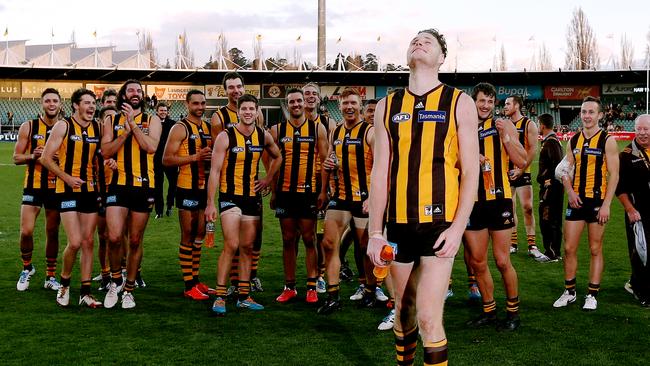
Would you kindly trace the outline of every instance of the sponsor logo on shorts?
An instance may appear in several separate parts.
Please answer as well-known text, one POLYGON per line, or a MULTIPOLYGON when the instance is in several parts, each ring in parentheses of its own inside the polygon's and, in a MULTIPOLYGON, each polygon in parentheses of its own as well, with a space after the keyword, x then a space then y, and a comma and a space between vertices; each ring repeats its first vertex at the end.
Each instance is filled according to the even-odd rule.
POLYGON ((77 204, 76 205, 76 200, 70 200, 68 201, 62 201, 61 204, 61 209, 63 209, 76 208, 77 204))
POLYGON ((421 110, 423 111, 418 111, 418 122, 422 123, 423 122, 431 122, 442 123, 446 122, 446 111, 435 111, 421 110))
POLYGON ((506 225, 511 223, 511 220, 510 219, 506 219, 505 221, 504 219, 504 224, 506 225))
POLYGON ((236 154, 237 153, 244 152, 244 148, 239 146, 238 146, 231 148, 231 152, 236 154))
POLYGON ((228 201, 224 201, 220 203, 220 208, 223 209, 229 207, 237 206, 232 202, 228 201))
POLYGON ((328 203, 328 208, 333 208, 337 206, 337 202, 334 200, 330 200, 329 205, 328 203))
POLYGON ((195 207, 199 205, 199 203, 197 200, 183 199, 182 204, 185 207, 195 207))
POLYGON ((509 218, 511 215, 512 214, 508 211, 506 211, 502 213, 502 217, 505 218, 509 218))
POLYGON ((147 200, 148 203, 153 203, 155 202, 155 198, 153 197, 149 197, 147 200))
POLYGON ((33 202, 34 200, 34 196, 32 195, 23 195, 22 201, 25 202, 33 202))
POLYGON ((405 122, 411 119, 411 115, 408 113, 404 112, 394 115, 391 119, 391 121, 394 123, 400 123, 405 122))
POLYGON ((106 203, 116 203, 117 199, 116 195, 110 195, 112 196, 107 196, 106 201, 106 203))
POLYGON ((569 208, 567 208, 566 211, 566 216, 570 216, 572 212, 573 211, 569 208))
POLYGON ((286 211, 282 208, 276 208, 275 212, 277 216, 278 215, 284 215, 286 211))

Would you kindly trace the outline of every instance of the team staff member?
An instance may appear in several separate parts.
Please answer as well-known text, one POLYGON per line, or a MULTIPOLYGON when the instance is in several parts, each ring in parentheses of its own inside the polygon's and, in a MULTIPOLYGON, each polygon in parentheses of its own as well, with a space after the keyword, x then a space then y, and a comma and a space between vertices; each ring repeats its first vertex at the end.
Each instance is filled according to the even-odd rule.
POLYGON ((643 263, 635 244, 636 240, 634 225, 643 225, 646 245, 650 240, 650 114, 644 114, 637 117, 635 121, 635 139, 620 153, 620 179, 616 193, 626 212, 625 218, 626 228, 632 273, 630 281, 634 294, 638 299, 643 307, 650 307, 650 267, 643 263))
POLYGON ((178 122, 172 127, 164 151, 162 163, 167 167, 179 167, 176 196, 176 205, 179 210, 179 222, 181 230, 181 237, 179 251, 179 260, 185 286, 184 296, 196 300, 207 300, 208 287, 199 280, 200 264, 202 245, 205 234, 205 227, 204 210, 206 206, 206 172, 209 168, 212 151, 212 139, 210 133, 210 125, 202 120, 206 107, 206 99, 204 93, 198 90, 190 90, 186 96, 187 117, 178 122))
POLYGON ((382 247, 388 243, 382 235, 385 212, 387 220, 387 240, 397 244, 397 255, 391 267, 396 303, 396 317, 394 327, 397 360, 400 365, 413 364, 419 333, 424 345, 424 364, 441 365, 447 364, 447 342, 442 320, 444 302, 454 258, 458 250, 472 207, 478 184, 479 160, 476 107, 469 96, 456 89, 441 83, 438 78, 439 69, 446 57, 447 49, 444 37, 432 28, 418 33, 410 42, 407 52, 407 59, 410 70, 408 88, 397 91, 379 102, 375 119, 375 142, 373 150, 374 157, 369 202, 369 235, 368 254, 376 267, 385 264, 380 258, 382 247))
POLYGON ((215 194, 219 190, 219 208, 224 239, 224 247, 219 258, 217 276, 216 297, 211 310, 218 315, 224 315, 226 311, 225 302, 227 278, 234 254, 238 249, 240 254, 238 270, 239 274, 237 307, 255 310, 263 310, 263 306, 255 302, 250 295, 250 275, 254 241, 261 217, 262 209, 261 191, 269 186, 281 163, 280 152, 270 133, 255 125, 258 111, 258 99, 251 95, 244 95, 238 99, 239 108, 238 110, 240 123, 227 129, 218 136, 214 147, 208 185, 207 206, 205 213, 206 220, 214 222, 217 216, 215 204, 215 194), (264 179, 259 179, 259 162, 264 151, 270 156, 269 169, 264 179))
POLYGON ((74 112, 71 117, 56 123, 46 144, 41 159, 41 164, 58 177, 56 187, 56 200, 68 241, 63 256, 63 267, 60 278, 61 286, 58 290, 56 300, 59 305, 64 307, 69 305, 71 274, 79 249, 82 251, 80 269, 81 287, 79 304, 94 308, 101 307, 102 303, 96 300, 91 294, 91 278, 93 259, 93 236, 96 228, 98 207, 98 194, 95 180, 96 172, 96 156, 100 143, 100 128, 94 117, 96 106, 96 96, 88 89, 77 89, 71 96, 72 108, 74 112), (54 160, 58 157, 58 163, 54 160))
POLYGON ((603 116, 600 99, 586 96, 581 106, 580 116, 582 124, 582 131, 573 136, 567 146, 567 159, 570 164, 575 164, 575 174, 572 179, 567 175, 562 176, 562 181, 568 197, 568 206, 566 210, 564 233, 565 249, 564 266, 565 292, 554 302, 553 307, 564 307, 576 301, 577 251, 583 229, 587 226, 590 255, 590 264, 588 292, 582 310, 597 310, 597 300, 604 264, 602 249, 605 225, 609 221, 611 204, 619 178, 619 163, 617 146, 615 140, 609 137, 606 131, 599 127, 599 121, 603 116))
POLYGON ((542 137, 542 146, 539 158, 539 165, 537 181, 540 185, 539 198, 539 206, 540 228, 545 251, 544 255, 551 261, 556 261, 560 258, 560 254, 562 237, 562 214, 564 194, 562 184, 555 179, 555 169, 562 159, 563 155, 562 147, 553 130, 554 123, 553 118, 550 114, 543 114, 539 116, 540 134, 542 137))
POLYGON ((508 178, 508 168, 511 161, 518 169, 526 165, 526 151, 518 140, 517 130, 513 124, 504 119, 492 119, 496 98, 496 89, 490 83, 480 83, 473 88, 472 97, 475 101, 478 117, 478 131, 480 158, 482 176, 478 180, 478 190, 465 235, 465 242, 469 255, 470 268, 474 271, 483 300, 483 312, 477 319, 470 322, 470 326, 496 325, 497 317, 496 302, 494 298, 494 284, 488 266, 488 244, 492 238, 492 251, 498 269, 503 279, 506 295, 506 320, 497 326, 502 330, 516 330, 520 325, 519 310, 518 281, 517 274, 510 260, 509 247, 509 235, 514 225, 512 194, 508 178))
MULTIPOLYGON (((318 310, 318 314, 328 314, 341 308, 339 293, 339 276, 341 265, 338 251, 342 234, 353 219, 354 223, 354 234, 359 242, 361 250, 366 251, 368 238, 367 227, 367 203, 372 165, 372 146, 374 142, 374 133, 372 125, 362 120, 360 115, 361 97, 355 89, 345 89, 339 96, 340 108, 345 121, 335 128, 331 134, 327 158, 323 164, 321 193, 319 199, 319 207, 328 199, 328 185, 332 193, 327 206, 325 221, 323 247, 327 272, 327 288, 328 298, 318 310), (330 175, 338 174, 338 179, 330 181, 330 175)), ((365 262, 367 281, 364 291, 364 305, 374 305, 376 280, 372 273, 373 266, 368 257, 365 262)))
POLYGON ((106 200, 106 218, 108 230, 109 256, 111 271, 111 282, 104 301, 105 308, 113 308, 118 300, 119 293, 124 290, 122 297, 122 308, 128 309, 136 306, 132 292, 135 287, 135 281, 142 257, 142 244, 144 232, 154 203, 154 190, 155 186, 153 157, 159 142, 161 131, 161 122, 159 118, 144 113, 144 95, 141 83, 136 80, 127 80, 118 91, 117 108, 120 112, 104 122, 101 151, 104 158, 114 158, 118 168, 113 172, 106 200), (123 283, 121 268, 122 253, 121 246, 125 231, 128 231, 128 250, 126 284, 123 283))
POLYGON ((51 133, 51 129, 58 120, 58 115, 61 109, 61 100, 59 92, 52 88, 46 88, 41 95, 41 105, 43 114, 36 119, 28 121, 22 124, 19 130, 17 142, 14 149, 13 160, 16 165, 26 165, 20 219, 21 224, 20 243, 20 249, 23 266, 16 287, 18 291, 24 291, 29 288, 30 280, 36 271, 32 263, 32 254, 34 246, 33 234, 36 220, 41 210, 41 206, 45 208, 45 219, 46 243, 45 247, 46 265, 46 275, 44 285, 46 289, 58 290, 60 285, 56 278, 56 271, 59 242, 58 238, 60 219, 54 195, 56 184, 56 175, 43 167, 39 160, 42 154, 44 146, 51 133))
POLYGON ((285 303, 297 296, 295 273, 296 269, 296 243, 301 235, 306 248, 307 286, 306 302, 317 303, 316 283, 318 272, 317 266, 318 256, 315 243, 316 205, 316 181, 315 162, 317 158, 324 162, 327 152, 327 133, 323 124, 306 118, 304 107, 304 96, 302 90, 293 88, 287 91, 287 103, 290 115, 289 120, 272 126, 270 132, 281 151, 282 161, 275 186, 272 190, 271 205, 280 221, 283 243, 283 256, 285 287, 282 293, 275 299, 279 302, 285 303))
POLYGON ((178 173, 178 167, 167 168, 162 164, 162 160, 166 142, 172 128, 176 122, 169 117, 169 105, 164 102, 159 102, 155 108, 156 114, 161 121, 161 135, 154 159, 155 181, 157 182, 155 190, 156 194, 155 199, 155 210, 156 214, 155 218, 162 218, 165 205, 164 192, 164 179, 167 178, 168 184, 168 188, 166 198, 166 215, 170 217, 174 203, 174 195, 176 188, 178 173))
POLYGON ((518 199, 523 207, 525 228, 527 234, 528 254, 536 260, 542 262, 548 261, 548 258, 541 253, 535 243, 535 220, 533 212, 533 194, 530 167, 535 157, 536 153, 538 132, 537 127, 528 117, 522 115, 521 110, 523 103, 523 99, 517 95, 507 97, 504 106, 504 113, 510 119, 517 129, 519 136, 519 140, 526 150, 527 155, 526 166, 520 169, 511 164, 509 173, 511 186, 513 191, 513 212, 515 216, 515 225, 512 231, 510 253, 516 253, 518 245, 517 234, 517 228, 518 222, 516 214, 516 207, 518 199))

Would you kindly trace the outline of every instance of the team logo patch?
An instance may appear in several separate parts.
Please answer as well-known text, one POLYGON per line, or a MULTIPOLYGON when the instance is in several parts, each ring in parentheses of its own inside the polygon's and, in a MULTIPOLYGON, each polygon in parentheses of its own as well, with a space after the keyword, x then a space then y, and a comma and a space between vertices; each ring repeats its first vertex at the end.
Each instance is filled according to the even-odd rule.
POLYGON ((425 122, 431 122, 442 123, 446 122, 446 111, 435 111, 421 110, 423 111, 418 111, 418 122, 422 123, 425 122))
POLYGON ((23 195, 22 201, 25 202, 33 202, 34 200, 34 196, 32 195, 23 195))
POLYGON ((501 216, 504 218, 509 218, 511 215, 512 214, 508 211, 504 211, 506 212, 503 212, 501 216))
POLYGON ((61 204, 61 209, 65 209, 74 208, 78 205, 76 205, 76 200, 70 200, 68 201, 62 201, 61 204))
POLYGON ((573 154, 575 155, 580 153, 580 149, 579 148, 575 148, 574 150, 573 148, 573 154))
POLYGON ((195 207, 199 205, 199 203, 197 200, 183 199, 182 204, 185 207, 195 207))
POLYGON ((71 141, 82 141, 82 136, 75 135, 71 135, 70 138, 71 141))
POLYGON ((190 133, 189 139, 190 139, 194 140, 199 139, 199 135, 197 134, 193 134, 195 133, 191 134, 190 133))
POLYGON ((480 139, 484 139, 491 136, 498 135, 498 131, 495 127, 491 127, 491 128, 486 129, 488 130, 479 131, 479 137, 480 139))
POLYGON ((601 156, 602 156, 602 149, 596 148, 585 148, 584 151, 586 155, 601 156))
POLYGON ((288 143, 293 141, 294 140, 290 137, 284 137, 280 139, 280 142, 283 143, 288 143))
POLYGON ((258 146, 250 145, 249 147, 248 145, 249 151, 250 152, 254 153, 258 152, 260 153, 264 151, 264 147, 262 146, 258 146))
POLYGON ((335 200, 331 200, 328 205, 328 208, 335 208, 337 206, 337 202, 335 200))
POLYGON ((345 141, 346 145, 360 145, 362 144, 362 140, 359 138, 354 139, 348 138, 347 137, 345 141))
POLYGON ((46 138, 42 135, 36 134, 38 135, 33 135, 33 137, 31 137, 35 140, 42 140, 46 138))
POLYGON ((398 123, 405 122, 411 119, 411 115, 408 113, 404 112, 394 115, 391 119, 391 121, 394 123, 398 123))
POLYGON ((244 152, 244 148, 239 146, 235 146, 237 147, 233 147, 231 150, 232 153, 237 153, 244 152))
POLYGON ((275 212, 277 216, 278 215, 283 215, 285 214, 285 210, 282 208, 276 208, 275 212))
POLYGON ((342 141, 337 139, 337 141, 336 139, 333 143, 334 146, 341 145, 343 142, 342 141))
POLYGON ((115 131, 124 130, 124 126, 122 125, 116 125, 114 128, 115 131))
POLYGON ((568 208, 566 210, 566 216, 570 216, 572 212, 572 209, 568 208))
POLYGON ((438 216, 443 215, 444 210, 443 209, 443 205, 441 204, 433 204, 431 205, 425 205, 424 208, 424 215, 427 216, 438 216))
POLYGON ((117 200, 116 195, 111 195, 106 198, 106 203, 116 203, 117 200))
POLYGON ((155 202, 155 198, 153 197, 149 197, 147 200, 148 203, 153 204, 155 202))

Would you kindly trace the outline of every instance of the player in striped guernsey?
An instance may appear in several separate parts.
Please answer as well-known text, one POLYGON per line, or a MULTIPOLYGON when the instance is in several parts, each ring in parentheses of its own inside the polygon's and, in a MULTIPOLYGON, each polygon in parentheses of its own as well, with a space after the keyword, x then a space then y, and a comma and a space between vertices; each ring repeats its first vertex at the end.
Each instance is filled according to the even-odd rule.
POLYGON ((261 219, 262 208, 261 191, 270 185, 281 163, 280 152, 270 133, 255 125, 258 109, 258 99, 251 95, 243 95, 238 101, 238 110, 240 123, 227 129, 218 136, 214 146, 207 195, 206 220, 215 222, 217 215, 217 210, 215 206, 215 194, 219 190, 219 209, 224 240, 224 247, 220 255, 218 263, 216 297, 211 310, 218 315, 225 315, 226 281, 235 252, 239 250, 239 274, 237 307, 255 310, 262 310, 263 306, 257 303, 249 296, 250 288, 251 268, 254 242, 261 219), (269 167, 265 178, 259 179, 259 162, 264 151, 270 156, 269 167))
MULTIPOLYGON (((328 158, 323 162, 322 185, 318 206, 323 206, 328 197, 328 191, 332 192, 327 208, 323 246, 327 271, 327 288, 328 298, 318 310, 318 314, 328 314, 340 308, 339 287, 339 276, 341 264, 338 252, 341 236, 350 223, 354 219, 354 234, 360 244, 361 249, 365 252, 367 245, 367 202, 372 164, 372 145, 374 141, 374 131, 372 125, 362 120, 360 115, 361 105, 361 97, 355 89, 346 89, 339 95, 340 107, 344 117, 344 122, 333 130, 329 140, 328 158), (330 181, 330 175, 337 175, 338 179, 330 181)), ((372 274, 372 264, 368 258, 365 262, 367 279, 364 295, 364 306, 374 306, 376 279, 372 274)))
MULTIPOLYGON (((301 88, 305 101, 305 114, 307 119, 316 121, 324 125, 328 136, 336 126, 336 122, 322 114, 319 114, 320 98, 320 89, 316 83, 308 83, 301 88)), ((326 290, 326 284, 324 279, 325 269, 324 253, 321 244, 323 239, 324 229, 324 218, 325 214, 324 210, 319 210, 317 217, 316 241, 318 256, 318 268, 317 293, 324 293, 326 290)), ((317 188, 316 191, 320 193, 321 173, 321 164, 318 157, 315 162, 317 188)))
POLYGON ((511 162, 509 174, 510 182, 513 192, 513 212, 515 215, 515 225, 512 231, 511 238, 511 246, 510 253, 516 253, 517 249, 517 228, 518 222, 516 214, 516 204, 519 199, 524 213, 524 220, 527 236, 528 254, 538 262, 546 262, 550 259, 540 252, 536 244, 535 218, 533 212, 533 196, 531 172, 531 165, 536 155, 538 131, 537 125, 521 113, 521 108, 523 105, 523 100, 519 95, 514 95, 507 98, 504 105, 504 113, 512 122, 515 126, 519 134, 519 141, 525 149, 527 154, 526 159, 526 164, 524 168, 518 168, 511 162))
POLYGON ((127 309, 136 307, 132 292, 135 287, 136 276, 141 263, 143 250, 142 246, 143 236, 154 202, 154 189, 155 185, 153 157, 159 142, 161 131, 161 120, 156 116, 150 116, 144 112, 144 94, 141 83, 136 80, 127 80, 118 91, 117 108, 120 112, 104 122, 101 150, 104 158, 114 158, 118 168, 113 172, 106 199, 106 218, 108 230, 109 256, 111 271, 111 282, 103 304, 108 308, 113 308, 119 299, 119 293, 124 290, 122 297, 122 308, 127 309), (128 234, 128 247, 126 284, 124 284, 121 273, 121 263, 122 255, 121 244, 126 231, 128 234))
POLYGON ((94 93, 86 89, 78 89, 71 96, 73 115, 56 123, 45 146, 41 159, 42 165, 58 177, 56 185, 56 197, 62 221, 67 238, 67 243, 63 257, 63 267, 60 278, 61 286, 57 293, 56 301, 61 306, 69 306, 71 274, 79 249, 81 249, 81 287, 79 304, 94 308, 103 306, 91 294, 91 276, 93 261, 93 238, 96 227, 99 198, 95 179, 97 163, 96 158, 100 144, 100 131, 98 123, 94 119, 96 104, 94 93))
POLYGON ((619 160, 617 143, 598 125, 603 116, 600 99, 589 96, 584 99, 580 111, 580 117, 582 124, 582 131, 574 135, 567 146, 566 158, 570 164, 575 166, 575 174, 572 178, 567 174, 562 175, 562 181, 568 197, 568 206, 566 212, 564 231, 565 250, 564 265, 565 291, 554 303, 554 307, 563 307, 576 301, 577 251, 581 236, 586 224, 590 251, 590 266, 588 291, 582 310, 596 310, 597 306, 596 298, 599 292, 604 264, 602 248, 605 226, 609 219, 611 202, 614 196, 619 177, 619 160))
POLYGON ((482 176, 478 180, 479 185, 474 205, 465 234, 465 242, 470 265, 475 274, 482 297, 483 305, 483 312, 477 319, 468 323, 473 326, 495 325, 497 319, 496 304, 494 297, 494 285, 488 266, 488 243, 492 239, 493 256, 504 283, 507 297, 507 318, 498 328, 505 330, 516 330, 520 324, 518 312, 519 303, 517 274, 510 261, 509 246, 509 236, 514 224, 512 197, 508 176, 509 164, 511 162, 520 169, 526 165, 526 151, 518 139, 518 134, 515 125, 504 119, 493 119, 493 113, 496 97, 496 91, 493 85, 486 83, 479 83, 473 90, 472 96, 475 101, 479 118, 478 125, 479 148, 482 176))
POLYGON ((32 263, 32 254, 34 246, 33 235, 36 220, 41 210, 41 206, 45 208, 45 223, 46 241, 45 245, 46 267, 46 274, 44 287, 57 291, 60 286, 55 277, 59 243, 58 237, 60 221, 60 217, 54 197, 54 190, 56 183, 56 175, 44 168, 38 160, 42 154, 44 146, 51 133, 51 129, 58 120, 58 115, 61 108, 61 100, 59 92, 52 88, 46 88, 41 95, 41 105, 43 114, 36 119, 28 121, 22 124, 19 130, 17 142, 14 149, 13 160, 16 165, 26 165, 20 220, 20 249, 23 267, 16 286, 18 291, 28 290, 31 277, 36 271, 32 263))
POLYGON ((272 126, 270 131, 282 154, 282 164, 279 170, 277 182, 272 190, 271 205, 280 221, 283 239, 283 254, 285 285, 283 292, 275 300, 284 303, 297 296, 295 275, 296 265, 296 243, 301 235, 306 248, 307 286, 306 300, 310 303, 317 303, 316 283, 318 274, 317 263, 317 253, 315 243, 316 199, 316 183, 315 160, 318 156, 323 162, 327 152, 327 133, 323 124, 307 119, 304 110, 304 96, 302 90, 293 88, 287 91, 287 103, 290 114, 289 120, 272 126))
POLYGON ((440 82, 437 75, 447 53, 445 38, 432 28, 418 33, 410 42, 407 52, 407 59, 410 70, 408 88, 393 93, 379 102, 375 116, 375 134, 374 155, 369 202, 369 235, 368 253, 375 266, 386 266, 379 254, 388 241, 396 244, 397 252, 390 269, 395 292, 396 316, 394 326, 397 361, 399 365, 413 365, 419 333, 424 344, 424 365, 447 365, 447 342, 442 320, 445 297, 453 263, 472 208, 478 185, 479 160, 476 107, 469 96, 440 82), (382 234, 386 218, 387 241, 382 234))
POLYGON ((186 96, 187 117, 176 123, 170 131, 163 155, 162 162, 167 167, 179 167, 179 172, 177 180, 176 199, 176 205, 179 210, 179 220, 181 231, 181 238, 179 250, 179 260, 185 284, 185 296, 195 300, 207 300, 208 287, 200 282, 199 275, 202 244, 205 234, 205 227, 204 210, 206 206, 206 180, 209 169, 212 152, 212 139, 210 133, 210 125, 202 120, 206 107, 206 99, 204 93, 198 90, 190 90, 186 96))

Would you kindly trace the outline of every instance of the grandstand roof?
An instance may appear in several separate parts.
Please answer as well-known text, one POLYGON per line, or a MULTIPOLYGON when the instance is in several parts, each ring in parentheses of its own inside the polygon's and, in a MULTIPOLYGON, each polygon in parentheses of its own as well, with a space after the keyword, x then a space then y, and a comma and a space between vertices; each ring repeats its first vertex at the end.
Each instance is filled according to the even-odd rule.
MULTIPOLYGON (((118 82, 133 78, 148 82, 175 82, 209 84, 219 84, 227 70, 217 70, 193 69, 187 70, 165 69, 122 69, 118 67, 108 68, 0 66, 0 78, 7 79, 75 81, 93 81, 118 82)), ((597 85, 605 83, 633 83, 646 84, 646 70, 594 71, 560 71, 510 72, 444 72, 439 75, 443 82, 453 85, 473 85, 482 81, 503 85, 597 85)), ((311 82, 346 85, 376 85, 399 86, 408 84, 408 71, 386 72, 366 71, 362 72, 342 71, 274 71, 240 70, 247 84, 286 84, 311 82)), ((115 53, 128 52, 135 51, 114 51, 115 53)))
POLYGON ((52 50, 52 49, 57 50, 68 48, 73 44, 71 43, 62 43, 60 44, 38 45, 27 45, 25 51, 25 58, 29 60, 46 54, 52 50))
POLYGON ((99 52, 106 50, 111 50, 114 46, 103 46, 101 47, 86 47, 82 48, 74 47, 71 48, 71 62, 74 63, 81 59, 82 59, 91 55, 97 50, 99 52))

